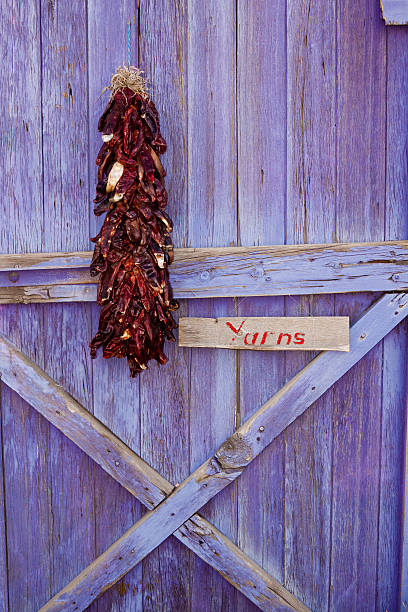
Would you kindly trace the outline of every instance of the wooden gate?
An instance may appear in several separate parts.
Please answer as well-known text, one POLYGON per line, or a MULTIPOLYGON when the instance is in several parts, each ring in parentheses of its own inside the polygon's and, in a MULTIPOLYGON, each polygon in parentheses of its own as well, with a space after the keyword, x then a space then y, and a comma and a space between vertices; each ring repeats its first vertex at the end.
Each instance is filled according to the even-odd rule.
POLYGON ((0 610, 62 610, 177 610, 400 610, 401 601, 403 481, 405 454, 406 380, 407 250, 408 29, 384 26, 377 3, 371 0, 298 2, 192 0, 88 1, 45 0, 33 3, 4 3, 3 25, 2 117, 6 216, 1 223, 0 288, 1 312, 0 367, 1 377, 0 610), (88 343, 99 319, 89 272, 89 237, 97 232, 90 205, 95 185, 94 161, 100 140, 95 127, 105 101, 100 92, 127 53, 127 20, 133 27, 132 53, 149 78, 169 149, 164 157, 176 255, 171 277, 184 316, 348 315, 352 320, 350 353, 290 354, 167 347, 170 361, 163 369, 154 366, 132 381, 122 360, 89 360, 88 343), (325 246, 263 246, 321 244, 325 246))

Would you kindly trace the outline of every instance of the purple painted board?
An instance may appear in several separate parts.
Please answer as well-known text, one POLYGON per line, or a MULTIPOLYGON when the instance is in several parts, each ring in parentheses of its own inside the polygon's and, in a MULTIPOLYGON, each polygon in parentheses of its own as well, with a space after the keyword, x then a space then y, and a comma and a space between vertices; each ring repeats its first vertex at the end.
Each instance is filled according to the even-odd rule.
MULTIPOLYGON (((408 532, 402 533, 403 495, 406 488, 402 486, 404 466, 404 438, 407 407, 407 326, 405 322, 384 340, 383 402, 381 432, 381 465, 378 564, 378 596, 377 605, 379 609, 400 610, 399 595, 400 577, 402 572, 402 593, 401 602, 408 602, 408 560, 406 554, 401 560, 401 543, 404 542, 404 551, 408 532)), ((386 199, 385 239, 408 236, 408 218, 407 214, 408 190, 407 144, 408 130, 408 28, 387 28, 387 110, 386 199)))
MULTIPOLYGON (((236 90, 236 19, 235 2, 228 0, 222 3, 212 0, 204 3, 194 0, 188 4, 189 39, 188 44, 188 246, 202 247, 236 245, 237 231, 236 90)), ((190 354, 190 446, 189 469, 190 473, 216 449, 223 439, 233 431, 236 420, 236 354, 232 351, 219 351, 215 349, 182 349, 184 354, 190 354), (207 398, 203 406, 202 397, 207 398)), ((190 573, 191 591, 191 609, 212 612, 222 609, 231 612, 237 609, 237 591, 197 557, 192 557, 190 573)), ((237 485, 235 483, 201 509, 203 516, 212 522, 228 537, 237 542, 237 485)), ((222 316, 234 314, 234 303, 232 299, 205 300, 189 300, 187 313, 191 316, 222 316)), ((245 599, 249 609, 251 604, 245 599)))
MULTIPOLYGON (((2 389, 2 418, 5 504, 7 525, 7 555, 8 589, 10 610, 30 611, 39 608, 42 603, 52 595, 51 586, 51 561, 49 557, 49 543, 52 526, 51 501, 48 493, 49 477, 49 424, 15 393, 3 384, 2 389)), ((42 366, 45 358, 42 343, 32 344, 33 336, 41 337, 44 329, 42 314, 39 310, 41 306, 30 305, 23 314, 14 307, 2 307, 1 330, 42 366)))
MULTIPOLYGON (((272 243, 283 244, 285 240, 286 150, 286 77, 284 68, 286 63, 286 15, 285 2, 272 3, 267 0, 262 2, 238 1, 237 97, 238 105, 238 194, 239 244, 244 246, 272 243)), ((238 481, 238 545, 277 579, 283 581, 284 513, 284 436, 280 436, 249 466, 238 481)), ((283 384, 285 357, 281 355, 244 353, 238 355, 240 393, 239 424, 247 419, 257 406, 261 405, 283 384)), ((256 316, 284 315, 284 298, 245 298, 238 300, 238 314, 256 316)), ((243 597, 238 597, 238 611, 255 610, 243 597)))
MULTIPOLYGON (((2 30, 9 35, 2 37, 2 56, 6 69, 1 71, 0 82, 1 92, 1 117, 7 118, 2 134, 4 184, 3 189, 4 202, 8 202, 6 220, 0 224, 0 247, 2 252, 12 253, 42 250, 41 237, 43 224, 41 84, 40 10, 39 3, 20 4, 12 2, 4 2, 0 19, 2 30)), ((2 419, 5 507, 7 526, 7 555, 8 591, 10 610, 26 611, 38 608, 42 601, 51 595, 51 564, 49 558, 49 535, 51 523, 48 488, 49 425, 15 394, 3 386, 2 401, 2 419)), ((42 337, 44 330, 41 306, 35 305, 23 312, 16 306, 1 307, 0 325, 2 331, 9 334, 19 347, 26 348, 29 355, 43 365, 44 356, 42 342, 34 339, 42 337)))
POLYGON ((6 513, 6 507, 4 479, 3 453, 2 451, 4 443, 2 429, 3 420, 2 413, 2 395, 4 386, 0 379, 0 442, 1 446, 0 461, 0 544, 0 610, 9 610, 8 584, 7 565, 7 536, 6 513))
MULTIPOLYGON (((382 376, 382 347, 380 343, 335 389, 337 400, 334 407, 332 429, 332 512, 331 545, 332 551, 331 574, 330 609, 369 610, 377 609, 377 574, 379 497, 381 436, 382 376)), ((379 16, 376 4, 366 0, 354 1, 337 2, 338 28, 337 67, 338 96, 337 105, 337 239, 344 240, 384 239, 386 122, 386 30, 379 16)), ((336 297, 336 315, 349 314, 352 319, 372 301, 372 297, 358 296, 336 297)))
MULTIPOLYGON (((88 210, 88 137, 87 30, 86 3, 82 0, 74 0, 69 3, 41 3, 43 146, 44 227, 41 242, 43 250, 61 251, 89 248, 89 216, 83 213, 88 210)), ((48 488, 52 521, 49 537, 49 555, 51 566, 51 592, 56 592, 95 557, 93 462, 54 427, 49 428, 49 481, 48 488)), ((87 304, 56 305, 43 306, 44 334, 44 369, 82 403, 92 405, 91 393, 90 360, 86 346, 90 331, 90 318, 91 306, 87 304)))
MULTIPOLYGON (((140 4, 139 21, 139 64, 148 76, 150 84, 150 94, 158 110, 163 135, 169 146, 161 161, 167 173, 166 186, 169 196, 167 211, 174 222, 173 240, 176 246, 185 246, 187 241, 188 210, 187 191, 187 20, 187 0, 167 0, 157 3, 142 0, 140 4)), ((188 355, 176 346, 167 344, 164 350, 170 361, 159 369, 158 364, 152 363, 140 379, 140 412, 141 452, 143 458, 173 483, 179 482, 188 475, 189 437, 189 407, 190 391, 188 355)), ((192 554, 178 541, 171 536, 140 564, 143 568, 143 610, 155 610, 189 609, 190 603, 188 568, 192 554)), ((176 316, 187 314, 187 306, 182 304, 176 316)))
MULTIPOLYGON (((336 204, 335 200, 336 150, 335 130, 336 114, 336 17, 334 0, 311 5, 288 1, 287 24, 288 56, 287 63, 288 102, 287 133, 287 187, 286 240, 288 244, 309 242, 314 243, 335 241, 336 204)), ((284 569, 285 583, 289 590, 301 595, 303 601, 314 610, 327 610, 330 585, 330 558, 335 552, 330 550, 331 436, 331 412, 334 393, 330 390, 283 434, 285 446, 285 554, 284 569)), ((333 315, 334 297, 286 298, 286 314, 290 316, 301 315, 333 315)), ((290 378, 311 359, 311 354, 286 355, 286 379, 290 378)))
MULTIPOLYGON (((97 123, 109 98, 109 90, 101 95, 104 87, 110 84, 111 77, 119 65, 127 64, 127 22, 131 21, 131 50, 132 64, 137 64, 137 16, 136 3, 123 0, 116 2, 91 0, 88 4, 88 55, 89 73, 88 78, 89 114, 89 196, 90 234, 94 236, 103 219, 94 216, 92 200, 95 196, 96 178, 95 158, 101 145, 101 135, 97 130, 97 123)), ((93 413, 136 452, 140 454, 139 379, 130 380, 126 361, 117 359, 105 360, 100 353, 91 365, 93 388, 93 413)), ((140 503, 121 487, 95 466, 95 534, 96 554, 100 554, 128 528, 142 516, 143 511, 140 503)), ((118 612, 142 609, 142 566, 135 568, 90 607, 101 612, 112 609, 118 612)), ((93 305, 91 311, 91 326, 87 334, 90 339, 97 329, 100 312, 100 307, 93 305)), ((92 248, 92 244, 88 241, 84 248, 92 248)), ((86 344, 83 350, 89 355, 89 350, 86 344)))
MULTIPOLYGON (((120 65, 127 65, 128 51, 128 21, 131 21, 131 53, 132 63, 137 64, 137 14, 134 0, 119 0, 113 3, 106 1, 89 0, 87 4, 88 28, 88 55, 89 139, 89 155, 88 159, 89 173, 89 205, 88 209, 90 230, 92 236, 96 235, 103 221, 103 216, 97 217, 93 214, 97 169, 95 162, 97 154, 101 146, 101 135, 97 130, 98 121, 107 103, 109 92, 102 94, 104 87, 110 85, 111 77, 120 65)), ((93 244, 89 244, 87 248, 92 248, 93 244)))

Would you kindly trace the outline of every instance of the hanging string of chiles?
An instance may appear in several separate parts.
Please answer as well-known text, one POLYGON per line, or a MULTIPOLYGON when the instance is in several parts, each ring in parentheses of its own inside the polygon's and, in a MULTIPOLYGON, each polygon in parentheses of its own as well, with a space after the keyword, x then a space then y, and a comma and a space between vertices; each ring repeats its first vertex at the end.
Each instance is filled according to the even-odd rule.
POLYGON ((132 67, 120 67, 112 78, 110 100, 98 123, 98 130, 102 132, 103 143, 96 160, 98 171, 94 214, 99 215, 106 214, 101 230, 92 240, 95 244, 90 270, 92 276, 98 275, 97 303, 102 306, 97 333, 90 343, 91 357, 95 358, 98 347, 102 347, 104 357, 127 357, 131 377, 146 369, 148 360, 155 359, 162 365, 168 360, 163 351, 165 338, 174 341, 173 331, 177 326, 170 312, 179 307, 172 296, 167 267, 172 262, 173 249, 170 237, 172 222, 164 211, 167 201, 167 193, 164 186, 165 173, 159 157, 166 149, 166 143, 161 134, 157 110, 147 94, 144 80, 139 69, 132 67))

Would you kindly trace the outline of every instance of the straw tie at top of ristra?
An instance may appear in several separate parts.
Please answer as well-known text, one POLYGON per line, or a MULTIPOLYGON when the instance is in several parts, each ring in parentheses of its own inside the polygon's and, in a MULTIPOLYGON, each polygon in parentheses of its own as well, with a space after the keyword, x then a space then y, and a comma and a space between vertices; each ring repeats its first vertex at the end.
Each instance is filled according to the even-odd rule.
POLYGON ((102 347, 104 357, 127 357, 131 377, 146 369, 148 360, 156 359, 160 365, 168 362, 163 350, 165 338, 175 341, 172 331, 177 326, 170 312, 178 308, 178 304, 173 298, 167 269, 173 258, 173 249, 170 237, 172 222, 164 211, 167 201, 167 193, 164 186, 165 173, 159 157, 166 149, 166 143, 161 134, 157 110, 148 96, 145 81, 139 69, 119 67, 108 88, 112 91, 108 104, 98 123, 98 130, 102 132, 103 143, 96 160, 98 171, 94 213, 98 215, 107 213, 100 231, 92 240, 95 244, 90 270, 92 276, 100 275, 97 292, 97 303, 103 306, 100 315, 98 331, 90 343, 91 357, 95 358, 98 347, 102 347))

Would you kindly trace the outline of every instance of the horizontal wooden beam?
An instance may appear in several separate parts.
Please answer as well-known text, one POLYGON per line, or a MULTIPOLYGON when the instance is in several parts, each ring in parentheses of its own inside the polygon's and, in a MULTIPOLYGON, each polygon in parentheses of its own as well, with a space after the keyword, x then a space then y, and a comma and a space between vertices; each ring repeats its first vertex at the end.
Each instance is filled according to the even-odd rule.
MULTIPOLYGON (((175 487, 135 453, 33 362, 15 347, 10 341, 0 334, 0 379, 14 390, 93 459, 110 475, 148 508, 152 509, 167 497, 175 487)), ((309 609, 251 559, 208 521, 196 513, 173 534, 201 558, 215 569, 263 611, 279 610, 304 612, 309 609)))
MULTIPOLYGON (((334 293, 372 291, 408 291, 408 240, 370 243, 348 243, 313 245, 280 245, 276 246, 176 249, 174 261, 170 269, 172 287, 176 298, 233 297, 250 296, 334 293)), ((96 299, 96 279, 89 276, 90 252, 67 253, 0 255, 0 303, 58 302, 92 301, 96 299)))
POLYGON ((291 423, 322 395, 404 318, 408 315, 408 295, 404 294, 384 295, 367 311, 351 329, 350 340, 350 352, 323 352, 314 359, 258 410, 221 445, 218 450, 177 487, 173 492, 154 509, 147 513, 120 538, 44 606, 42 612, 54 612, 58 610, 71 610, 74 603, 82 610, 133 567, 177 529, 194 513, 238 477, 253 460, 291 423))

